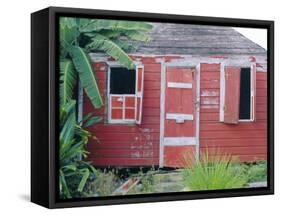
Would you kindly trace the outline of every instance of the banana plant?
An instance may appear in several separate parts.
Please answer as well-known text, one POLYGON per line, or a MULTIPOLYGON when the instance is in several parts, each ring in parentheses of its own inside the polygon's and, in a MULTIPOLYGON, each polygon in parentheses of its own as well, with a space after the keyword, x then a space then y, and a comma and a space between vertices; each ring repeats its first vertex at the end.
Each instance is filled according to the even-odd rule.
POLYGON ((89 138, 96 138, 89 132, 85 128, 100 121, 100 117, 89 114, 84 117, 79 123, 77 120, 76 102, 74 99, 74 90, 79 80, 84 90, 95 108, 100 108, 103 104, 102 98, 100 94, 95 75, 95 72, 92 67, 89 58, 89 52, 104 52, 129 69, 134 67, 133 60, 127 55, 126 51, 136 50, 136 46, 130 41, 149 41, 148 31, 153 27, 149 24, 140 22, 87 19, 82 19, 66 17, 60 19, 60 94, 60 135, 59 139, 60 143, 59 159, 60 163, 59 174, 59 182, 60 196, 63 198, 71 198, 76 194, 82 192, 89 177, 92 173, 96 172, 95 168, 84 160, 88 154, 85 148, 89 138))
POLYGON ((127 51, 135 50, 137 48, 131 41, 141 41, 146 42, 150 39, 147 33, 152 29, 152 25, 144 22, 123 21, 113 20, 91 19, 80 18, 62 17, 60 20, 60 67, 61 75, 60 79, 61 85, 60 90, 61 100, 61 104, 64 104, 70 100, 73 96, 73 90, 76 84, 76 78, 78 77, 88 97, 95 108, 100 108, 103 104, 102 98, 100 94, 95 76, 88 54, 90 52, 104 52, 124 66, 130 69, 134 67, 133 61, 126 52, 127 51))
POLYGON ((83 120, 83 127, 80 123, 76 121, 76 100, 71 100, 66 103, 60 107, 60 133, 59 142, 60 146, 59 157, 59 184, 60 194, 62 198, 72 198, 73 194, 77 193, 82 192, 89 177, 91 173, 97 172, 91 164, 80 159, 80 155, 85 159, 89 153, 85 150, 85 146, 90 138, 94 136, 84 128, 99 122, 101 118, 90 114, 86 116, 83 120), (71 184, 74 180, 77 184, 71 184))

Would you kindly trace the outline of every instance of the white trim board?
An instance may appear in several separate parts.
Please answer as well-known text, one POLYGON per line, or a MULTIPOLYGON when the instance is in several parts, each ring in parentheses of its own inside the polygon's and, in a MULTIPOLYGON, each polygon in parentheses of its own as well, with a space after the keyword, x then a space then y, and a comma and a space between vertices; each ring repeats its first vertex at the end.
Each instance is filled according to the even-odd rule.
POLYGON ((163 167, 164 165, 164 135, 165 111, 165 97, 166 79, 166 67, 164 62, 161 62, 161 86, 160 105, 160 131, 159 156, 159 167, 163 167))
POLYGON ((199 160, 200 154, 200 138, 199 140, 200 134, 200 72, 201 68, 200 67, 200 62, 196 67, 196 155, 195 153, 196 160, 199 160))
POLYGON ((176 82, 168 82, 167 85, 168 88, 181 88, 188 89, 192 89, 192 83, 188 83, 176 82))
POLYGON ((195 118, 193 118, 193 114, 189 114, 173 113, 166 113, 166 119, 170 120, 174 120, 179 121, 177 120, 181 121, 180 120, 186 121, 187 120, 191 121, 195 118))
POLYGON ((222 122, 224 121, 224 112, 225 96, 225 64, 221 63, 220 68, 220 106, 219 121, 222 122))
POLYGON ((196 145, 196 137, 164 137, 164 146, 183 146, 196 145))

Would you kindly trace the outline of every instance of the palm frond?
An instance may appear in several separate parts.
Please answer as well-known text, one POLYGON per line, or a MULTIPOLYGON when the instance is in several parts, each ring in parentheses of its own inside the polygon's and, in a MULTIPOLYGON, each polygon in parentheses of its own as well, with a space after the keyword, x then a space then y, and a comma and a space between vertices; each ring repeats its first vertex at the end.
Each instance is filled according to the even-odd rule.
POLYGON ((138 46, 134 45, 128 41, 127 40, 117 39, 111 39, 114 43, 126 52, 135 52, 137 49, 137 47, 138 46))
POLYGON ((106 20, 98 19, 100 20, 94 19, 96 20, 91 20, 88 25, 84 26, 85 27, 80 27, 80 32, 97 32, 103 30, 114 30, 112 31, 121 30, 132 30, 147 31, 151 30, 153 26, 150 24, 144 22, 128 21, 122 21, 110 20, 106 20))
POLYGON ((60 103, 62 106, 66 103, 72 99, 73 94, 73 90, 76 83, 76 77, 77 79, 76 72, 71 61, 66 59, 60 61, 60 103))
POLYGON ((103 103, 99 90, 96 79, 93 72, 90 61, 89 62, 88 56, 81 47, 77 46, 72 46, 70 49, 70 55, 72 59, 74 65, 79 74, 79 78, 86 93, 90 99, 92 103, 95 108, 100 108, 103 104, 103 103))
POLYGON ((123 34, 128 37, 128 38, 132 40, 146 42, 150 41, 150 36, 147 34, 143 32, 135 30, 132 30, 128 31, 124 31, 123 34))
POLYGON ((69 18, 64 17, 60 18, 60 29, 59 33, 60 37, 60 43, 62 47, 63 45, 66 50, 67 48, 67 47, 75 42, 80 33, 79 34, 78 28, 76 22, 74 18, 69 18))
POLYGON ((100 34, 96 33, 91 33, 92 38, 92 42, 85 46, 88 51, 96 51, 98 50, 103 51, 105 52, 123 65, 129 69, 133 68, 134 64, 131 58, 127 55, 125 51, 123 50, 116 44, 112 41, 106 37, 100 34))
POLYGON ((62 129, 61 127, 60 132, 61 130, 59 139, 60 141, 60 154, 64 152, 66 148, 67 148, 72 144, 72 140, 74 136, 75 132, 76 119, 76 115, 75 108, 76 102, 72 100, 69 103, 64 106, 66 106, 65 110, 69 111, 64 115, 64 119, 60 119, 61 125, 62 123, 62 129))

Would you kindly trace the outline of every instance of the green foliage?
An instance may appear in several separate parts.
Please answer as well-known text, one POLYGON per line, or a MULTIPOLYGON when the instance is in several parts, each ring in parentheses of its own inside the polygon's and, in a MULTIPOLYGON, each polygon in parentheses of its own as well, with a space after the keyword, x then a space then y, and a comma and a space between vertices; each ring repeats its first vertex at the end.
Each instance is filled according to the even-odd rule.
POLYGON ((107 20, 81 19, 68 17, 64 17, 60 19, 60 84, 60 135, 59 139, 60 143, 59 160, 60 160, 59 179, 60 197, 65 198, 80 197, 86 194, 85 187, 88 183, 89 179, 96 179, 94 187, 97 194, 108 194, 107 190, 111 191, 109 185, 113 185, 113 175, 97 172, 85 159, 89 153, 84 148, 90 138, 97 139, 84 128, 86 128, 100 121, 101 117, 94 116, 91 114, 86 115, 80 122, 77 123, 76 102, 73 98, 73 92, 77 84, 77 77, 81 82, 82 86, 94 107, 99 109, 103 104, 102 98, 100 94, 95 75, 95 72, 92 67, 88 55, 88 51, 103 51, 126 67, 133 68, 133 61, 124 51, 135 47, 127 42, 129 39, 133 40, 148 41, 148 36, 143 33, 151 29, 151 25, 141 22, 136 22, 107 20), (96 188, 102 188, 103 183, 105 185, 104 190, 100 191, 96 188))
POLYGON ((131 174, 131 177, 136 177, 140 179, 140 181, 138 185, 133 188, 129 191, 128 190, 128 194, 142 194, 151 193, 155 193, 157 188, 156 188, 159 183, 160 183, 160 179, 155 176, 155 172, 156 174, 158 171, 157 172, 153 166, 151 169, 145 172, 144 172, 141 167, 140 171, 136 174, 131 174))
POLYGON ((69 50, 69 52, 76 70, 78 72, 80 80, 85 91, 95 107, 100 108, 103 104, 101 96, 99 92, 99 90, 96 79, 92 71, 91 63, 90 62, 87 55, 81 47, 77 46, 71 46, 69 50))
POLYGON ((72 61, 63 59, 60 62, 60 104, 63 105, 65 104, 71 100, 73 95, 73 90, 76 83, 76 79, 77 77, 75 71, 73 67, 72 61))
POLYGON ((210 157, 208 152, 206 152, 201 154, 200 160, 193 159, 193 163, 188 163, 188 165, 183 171, 183 177, 186 187, 190 190, 210 190, 223 189, 242 188, 247 182, 247 177, 244 173, 244 170, 237 168, 235 160, 229 155, 217 153, 211 157, 210 157))
POLYGON ((156 182, 154 176, 154 170, 151 170, 144 174, 142 172, 140 176, 141 185, 140 192, 143 193, 154 193, 156 189, 156 182))
POLYGON ((73 75, 76 73, 81 81, 83 87, 94 107, 99 108, 103 105, 103 103, 97 84, 93 69, 88 58, 88 52, 93 51, 101 51, 106 53, 118 61, 127 68, 133 68, 134 64, 131 58, 126 54, 125 50, 133 50, 136 48, 128 42, 131 40, 140 41, 148 41, 149 39, 147 32, 153 27, 150 24, 142 22, 123 21, 113 20, 91 19, 64 17, 60 17, 60 49, 61 67, 61 71, 65 71, 61 74, 62 92, 62 101, 63 103, 67 102, 73 93, 73 84, 72 80, 67 78, 77 78, 73 75), (69 67, 69 71, 66 66, 70 66, 72 61, 74 67, 69 67), (68 88, 66 93, 66 87, 68 88))
POLYGON ((251 164, 248 165, 248 171, 247 169, 248 176, 248 180, 249 182, 253 182, 266 181, 267 179, 267 165, 266 161, 261 161, 251 164))
POLYGON ((152 27, 150 24, 143 22, 128 21, 124 21, 100 19, 80 19, 80 22, 83 22, 83 25, 79 25, 79 31, 82 32, 98 32, 102 30, 121 31, 126 31, 135 30, 139 31, 146 32, 152 29, 152 27))
POLYGON ((86 48, 89 51, 96 50, 103 51, 112 57, 123 65, 129 69, 132 69, 134 65, 133 62, 129 56, 113 41, 106 37, 102 35, 97 33, 93 34, 86 34, 91 37, 92 42, 87 45, 86 48))
POLYGON ((267 162, 265 161, 255 161, 257 162, 247 163, 237 165, 238 169, 242 169, 243 170, 245 175, 248 177, 248 183, 255 182, 267 181, 267 162))
POLYGON ((59 160, 59 180, 60 196, 63 198, 71 198, 78 194, 82 192, 89 177, 95 170, 90 164, 80 159, 82 158, 86 158, 88 153, 85 149, 85 145, 87 144, 89 138, 91 138, 91 134, 79 125, 76 120, 76 102, 72 100, 60 107, 60 135, 59 139, 60 143, 59 160))
POLYGON ((87 184, 84 195, 85 197, 102 196, 108 196, 113 195, 113 192, 120 186, 120 182, 118 176, 114 173, 114 169, 113 171, 107 171, 106 169, 102 171, 100 170, 96 170, 94 174, 95 174, 94 181, 91 181, 87 184))

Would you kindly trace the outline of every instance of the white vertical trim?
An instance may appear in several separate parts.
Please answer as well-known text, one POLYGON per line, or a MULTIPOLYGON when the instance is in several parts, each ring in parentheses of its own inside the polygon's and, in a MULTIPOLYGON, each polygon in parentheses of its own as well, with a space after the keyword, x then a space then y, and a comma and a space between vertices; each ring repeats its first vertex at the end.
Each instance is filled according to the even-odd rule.
POLYGON ((251 108, 251 120, 254 121, 255 119, 255 104, 254 106, 255 101, 256 87, 256 81, 255 83, 256 77, 256 67, 255 63, 252 63, 251 66, 251 102, 250 100, 251 108))
POLYGON ((159 167, 163 167, 164 165, 164 128, 165 118, 164 120, 165 114, 165 99, 166 73, 166 67, 164 62, 162 60, 161 65, 161 86, 160 105, 160 138, 159 157, 159 167))
POLYGON ((107 93, 108 107, 107 105, 108 109, 108 122, 110 122, 111 118, 111 107, 112 99, 110 93, 110 79, 111 69, 109 65, 108 67, 107 82, 107 93))
MULTIPOLYGON (((136 100, 139 98, 140 98, 139 117, 139 120, 136 119, 136 122, 137 124, 141 124, 142 118, 143 100, 144 84, 144 65, 138 64, 137 64, 135 68, 136 72, 136 93, 135 91, 136 97, 135 96, 136 100), (137 88, 138 88, 138 77, 139 73, 138 71, 140 68, 142 72, 141 73, 142 77, 141 75, 141 89, 139 92, 137 88)), ((136 104, 135 111, 136 113, 137 111, 137 106, 136 104)))
POLYGON ((220 116, 220 122, 223 122, 224 120, 224 112, 225 96, 225 65, 224 63, 220 63, 220 113, 219 118, 220 116))
POLYGON ((196 107, 195 105, 196 113, 196 151, 196 159, 199 160, 200 154, 200 73, 201 67, 200 62, 196 67, 196 101, 196 107))
POLYGON ((135 121, 137 117, 137 96, 136 98, 137 94, 138 78, 138 75, 137 66, 135 63, 135 77, 136 75, 135 84, 135 113, 134 117, 135 121))

